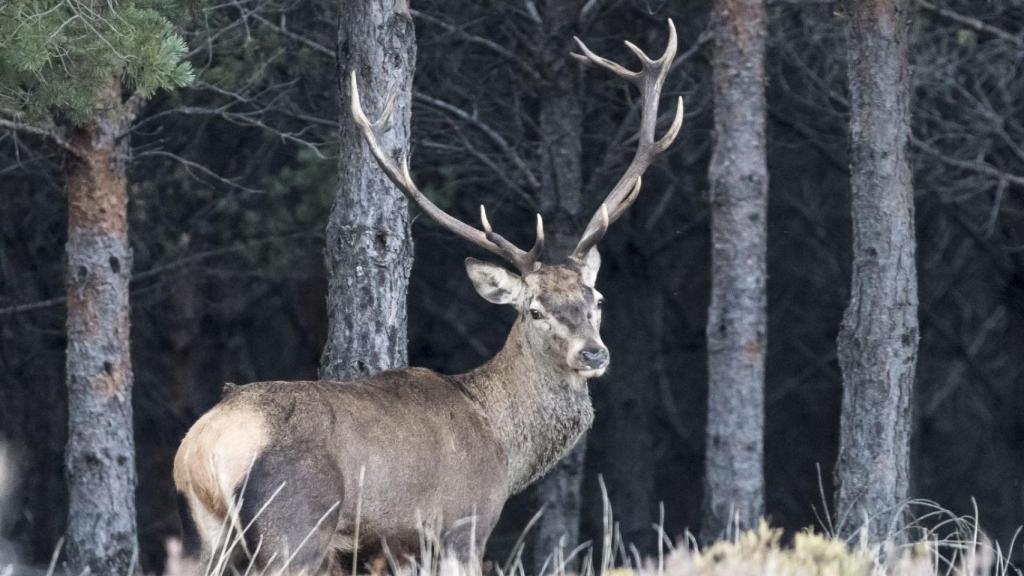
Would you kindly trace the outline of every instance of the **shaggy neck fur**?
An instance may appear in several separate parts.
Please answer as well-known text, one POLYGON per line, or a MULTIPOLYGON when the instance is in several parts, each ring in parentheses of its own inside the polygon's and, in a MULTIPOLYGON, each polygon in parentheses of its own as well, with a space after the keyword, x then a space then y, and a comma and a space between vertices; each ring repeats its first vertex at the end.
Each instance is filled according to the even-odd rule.
POLYGON ((455 376, 480 402, 508 456, 508 480, 511 493, 516 493, 549 470, 572 449, 593 421, 593 412, 586 379, 554 362, 550 356, 536 353, 528 343, 519 318, 514 325, 502 350, 486 364, 466 374, 455 376))

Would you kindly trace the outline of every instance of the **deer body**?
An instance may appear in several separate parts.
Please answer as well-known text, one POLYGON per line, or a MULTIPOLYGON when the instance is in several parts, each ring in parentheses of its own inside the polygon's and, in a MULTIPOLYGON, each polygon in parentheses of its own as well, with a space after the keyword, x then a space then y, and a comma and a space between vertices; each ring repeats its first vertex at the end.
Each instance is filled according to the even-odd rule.
POLYGON ((682 121, 682 100, 666 136, 653 140, 660 90, 676 50, 675 30, 669 20, 669 45, 662 57, 654 61, 627 42, 644 66, 636 73, 593 54, 581 42, 582 59, 611 71, 640 87, 642 106, 637 151, 628 168, 586 227, 575 250, 563 264, 545 265, 539 260, 544 244, 543 222, 538 214, 536 243, 530 251, 523 251, 493 231, 481 206, 482 231, 451 217, 426 198, 413 182, 404 159, 397 165, 381 148, 375 132, 388 124, 390 103, 377 122, 370 122, 362 111, 354 72, 351 79, 352 115, 378 163, 395 185, 431 218, 460 237, 510 262, 520 273, 469 257, 465 268, 478 293, 492 303, 514 306, 518 314, 503 348, 489 362, 466 374, 447 376, 421 368, 392 370, 349 382, 261 382, 234 389, 190 429, 175 457, 174 478, 206 554, 217 572, 221 561, 250 559, 259 569, 304 574, 344 571, 344 556, 388 554, 396 559, 419 553, 422 529, 440 536, 443 547, 463 561, 479 557, 507 499, 553 467, 576 443, 594 419, 586 381, 604 374, 610 357, 599 335, 602 297, 594 288, 600 260, 595 244, 639 195, 641 174, 677 135, 682 121))
POLYGON ((359 548, 380 552, 383 539, 395 557, 418 552, 421 525, 441 531, 447 544, 458 555, 480 554, 507 498, 544 473, 571 449, 592 422, 593 414, 585 379, 553 370, 526 354, 518 320, 503 350, 482 367, 462 375, 446 376, 421 368, 392 370, 351 382, 259 382, 240 387, 198 421, 183 441, 175 463, 175 482, 186 498, 203 542, 218 542, 231 522, 244 526, 257 517, 242 543, 252 553, 269 526, 288 522, 296 527, 276 536, 280 547, 293 550, 308 533, 314 534, 291 562, 293 566, 316 564, 327 547, 344 554, 354 552, 356 516, 360 518, 359 548), (237 519, 227 518, 233 499, 242 502, 237 519), (257 440, 247 444, 242 435, 257 440), (236 461, 225 465, 225 456, 236 461))

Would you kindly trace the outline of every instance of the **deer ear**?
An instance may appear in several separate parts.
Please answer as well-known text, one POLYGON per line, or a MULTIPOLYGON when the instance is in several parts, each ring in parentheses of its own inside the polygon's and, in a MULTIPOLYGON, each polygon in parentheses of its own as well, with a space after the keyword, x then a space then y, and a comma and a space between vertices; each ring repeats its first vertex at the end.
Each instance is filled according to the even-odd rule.
POLYGON ((467 272, 476 290, 484 299, 496 304, 514 304, 518 301, 524 287, 524 283, 520 277, 501 266, 489 263, 472 258, 466 258, 465 263, 467 272))
POLYGON ((598 272, 601 265, 601 258, 597 248, 594 246, 588 250, 585 260, 582 264, 580 271, 583 283, 585 286, 593 288, 596 282, 598 272))

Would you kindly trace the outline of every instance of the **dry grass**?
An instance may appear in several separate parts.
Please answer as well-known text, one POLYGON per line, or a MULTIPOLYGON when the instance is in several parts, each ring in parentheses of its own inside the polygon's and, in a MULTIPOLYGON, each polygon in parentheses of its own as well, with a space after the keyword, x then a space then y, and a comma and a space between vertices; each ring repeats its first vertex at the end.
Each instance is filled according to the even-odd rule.
POLYGON ((797 534, 790 545, 782 545, 782 532, 763 523, 760 527, 743 533, 731 541, 720 542, 702 551, 690 546, 679 547, 669 552, 661 569, 649 562, 638 570, 628 570, 640 576, 739 576, 743 575, 790 576, 872 576, 893 575, 905 576, 1006 574, 1005 563, 1001 572, 993 572, 997 555, 993 549, 980 542, 973 546, 967 543, 921 541, 909 546, 886 546, 875 548, 851 546, 845 541, 809 531, 797 534), (966 555, 958 552, 966 544, 972 552, 966 555), (954 557, 949 556, 951 546, 958 551, 954 557))
MULTIPOLYGON (((782 531, 763 522, 758 528, 740 533, 702 550, 688 533, 674 543, 656 526, 662 544, 655 557, 645 558, 618 536, 617 526, 611 513, 606 511, 603 542, 569 551, 555 550, 549 558, 543 576, 780 576, 949 576, 1014 575, 1022 573, 1010 565, 1007 554, 982 534, 975 517, 956 515, 928 501, 913 501, 905 505, 906 512, 917 511, 916 516, 881 546, 870 546, 860 538, 847 541, 823 532, 802 531, 787 542, 782 531)), ((401 576, 481 576, 480 563, 463 564, 443 554, 436 538, 423 536, 419 556, 361 568, 368 573, 389 573, 401 576)), ((522 546, 518 544, 504 565, 488 565, 488 571, 499 576, 527 576, 522 559, 522 546)), ((171 558, 165 576, 218 576, 229 572, 222 563, 215 570, 179 571, 176 567, 188 567, 169 549, 171 558)), ((230 555, 230 551, 223 551, 222 557, 230 555)), ((248 573, 259 573, 250 567, 248 573)))
MULTIPOLYGON (((674 541, 655 525, 661 545, 655 557, 645 558, 621 538, 606 498, 603 541, 569 550, 553 550, 545 567, 543 576, 790 576, 998 576, 1023 574, 1009 563, 1009 554, 982 533, 976 516, 959 516, 928 501, 913 501, 903 505, 903 517, 913 519, 890 536, 881 546, 870 546, 856 536, 850 542, 830 535, 831 524, 819 532, 802 531, 787 542, 781 530, 764 523, 754 530, 739 533, 702 550, 688 533, 674 541)), ((394 559, 361 570, 405 576, 481 576, 480 562, 463 564, 444 554, 438 540, 424 532, 417 558, 394 559)), ((209 562, 202 565, 185 557, 179 541, 167 542, 168 559, 164 576, 221 576, 235 573, 227 559, 237 557, 242 539, 230 522, 225 522, 223 545, 209 562)), ((59 546, 49 567, 23 567, 0 546, 0 576, 27 574, 65 574, 58 561, 59 546)), ((509 557, 502 565, 488 563, 488 572, 500 576, 527 576, 521 555, 525 532, 509 557)), ((0 505, 13 486, 11 455, 0 443, 0 505)), ((285 570, 279 565, 266 572, 249 565, 240 572, 245 575, 280 574, 285 570)), ((243 533, 249 526, 238 526, 243 533)), ((527 531, 537 520, 535 516, 527 531)))

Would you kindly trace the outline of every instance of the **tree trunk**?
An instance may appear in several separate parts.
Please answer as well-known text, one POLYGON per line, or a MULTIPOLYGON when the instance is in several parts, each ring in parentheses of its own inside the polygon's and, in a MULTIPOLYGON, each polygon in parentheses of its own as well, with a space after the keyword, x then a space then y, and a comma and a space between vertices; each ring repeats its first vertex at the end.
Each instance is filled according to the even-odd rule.
MULTIPOLYGON (((581 136, 583 111, 580 96, 580 72, 569 57, 572 33, 583 2, 577 0, 550 0, 544 4, 543 21, 538 28, 538 39, 545 78, 550 82, 540 89, 539 127, 541 144, 541 186, 538 203, 545 218, 547 256, 550 261, 558 261, 567 257, 575 246, 582 204, 581 136)), ((579 538, 581 491, 586 440, 584 437, 571 452, 545 477, 532 487, 535 505, 544 507, 544 513, 533 533, 526 565, 531 573, 537 574, 554 551, 560 547, 566 554, 574 548, 579 538)))
POLYGON ((881 542, 893 526, 895 510, 907 497, 910 432, 910 405, 918 345, 917 291, 913 193, 906 147, 910 131, 910 73, 908 51, 911 12, 909 0, 874 0, 847 3, 848 46, 847 52, 850 95, 853 256, 850 303, 845 312, 838 340, 838 356, 843 378, 843 391, 839 456, 836 472, 838 487, 836 507, 844 534, 856 532, 866 524, 870 542, 881 542))
POLYGON ((329 283, 327 299, 329 329, 321 363, 321 378, 344 380, 407 364, 407 318, 406 297, 413 256, 407 202, 402 193, 390 183, 373 158, 350 117, 348 78, 350 70, 356 72, 365 109, 373 116, 380 114, 388 94, 396 93, 394 122, 391 130, 380 138, 383 148, 396 156, 409 151, 411 93, 415 59, 415 30, 406 2, 377 0, 341 1, 339 29, 339 82, 341 88, 339 186, 326 230, 326 263, 329 283))
POLYGON ((132 574, 137 550, 135 502, 136 477, 131 393, 133 380, 129 344, 129 282, 132 264, 127 215, 128 193, 125 168, 127 139, 118 139, 132 119, 120 100, 120 82, 114 79, 109 89, 99 96, 99 113, 92 122, 75 130, 71 141, 81 152, 68 163, 67 180, 69 215, 67 251, 67 328, 68 442, 66 452, 66 468, 69 496, 67 551, 72 574, 88 569, 92 574, 132 574))
POLYGON ((768 184, 765 137, 764 53, 766 22, 763 0, 716 0, 712 16, 716 39, 713 57, 715 144, 709 172, 712 222, 712 294, 707 328, 709 381, 706 459, 706 488, 702 535, 707 542, 722 537, 731 526, 743 529, 756 525, 764 510, 763 435, 764 419, 764 359, 766 340, 766 219, 768 184))

